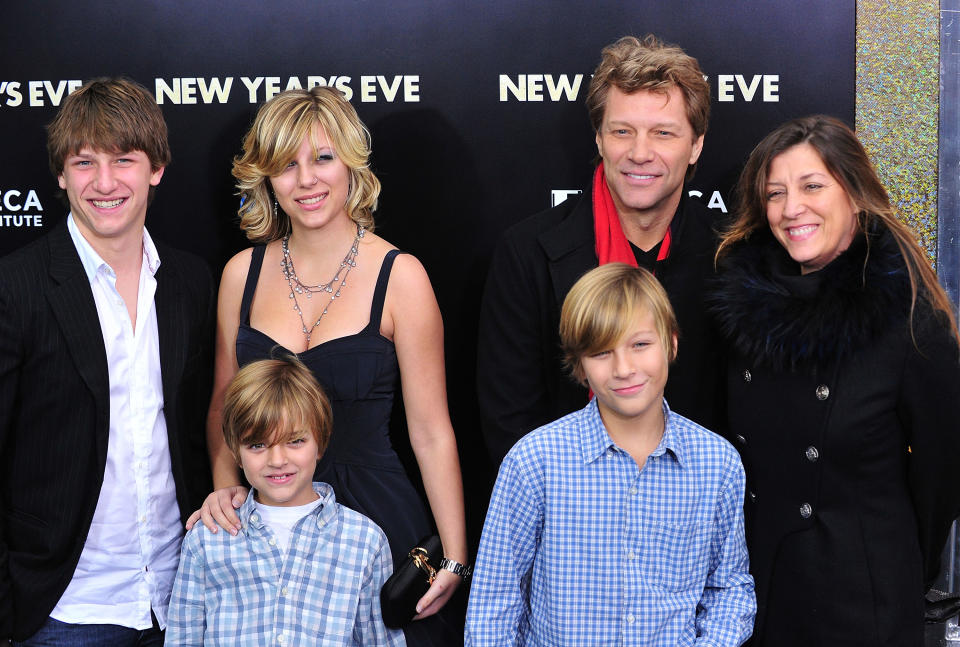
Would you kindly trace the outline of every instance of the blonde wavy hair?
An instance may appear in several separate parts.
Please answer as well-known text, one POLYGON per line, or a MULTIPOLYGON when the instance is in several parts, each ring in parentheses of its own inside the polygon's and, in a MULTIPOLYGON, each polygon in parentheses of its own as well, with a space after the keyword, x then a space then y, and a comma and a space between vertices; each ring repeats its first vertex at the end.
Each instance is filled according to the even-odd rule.
POLYGON ((373 212, 376 208, 381 185, 370 168, 371 136, 354 109, 338 89, 317 86, 307 90, 297 89, 281 92, 261 106, 244 140, 242 154, 233 160, 232 174, 237 179, 237 188, 243 199, 238 212, 241 227, 252 242, 263 243, 279 239, 291 232, 290 218, 279 208, 274 212, 274 199, 269 181, 270 177, 279 175, 294 157, 306 137, 310 137, 316 151, 320 148, 314 136, 314 127, 317 123, 323 128, 337 156, 349 169, 350 185, 346 206, 347 214, 353 221, 369 230, 374 230, 373 212))

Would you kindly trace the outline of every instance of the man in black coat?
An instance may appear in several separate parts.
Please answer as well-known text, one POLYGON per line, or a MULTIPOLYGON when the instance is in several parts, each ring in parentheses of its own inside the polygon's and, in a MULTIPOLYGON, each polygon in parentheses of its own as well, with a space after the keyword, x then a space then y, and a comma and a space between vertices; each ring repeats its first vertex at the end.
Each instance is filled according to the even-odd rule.
POLYGON ((160 644, 185 520, 211 488, 203 421, 209 396, 214 311, 213 282, 202 260, 153 242, 144 227, 147 206, 170 158, 166 126, 153 96, 144 87, 125 79, 96 79, 69 96, 49 128, 48 147, 52 169, 71 206, 67 220, 36 241, 0 260, 0 527, 0 643, 35 644, 132 645, 160 644))
POLYGON ((664 285, 676 312, 680 328, 679 352, 664 393, 672 409, 714 430, 722 420, 719 390, 724 368, 719 360, 715 332, 706 315, 704 297, 716 243, 710 211, 685 196, 684 184, 693 174, 709 119, 710 89, 695 58, 648 35, 643 41, 626 36, 603 50, 603 59, 593 75, 586 101, 601 158, 590 191, 519 223, 507 231, 494 254, 483 298, 479 330, 478 389, 484 435, 492 459, 497 465, 516 440, 531 430, 583 406, 589 394, 570 379, 562 365, 558 336, 559 310, 570 287, 587 270, 607 262, 626 262, 650 269, 664 285))

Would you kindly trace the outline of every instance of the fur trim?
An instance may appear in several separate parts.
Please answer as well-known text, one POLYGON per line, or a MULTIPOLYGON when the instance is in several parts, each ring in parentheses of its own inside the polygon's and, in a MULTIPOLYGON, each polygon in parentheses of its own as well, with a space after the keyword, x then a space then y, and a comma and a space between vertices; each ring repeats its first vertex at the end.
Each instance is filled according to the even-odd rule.
POLYGON ((768 231, 758 232, 750 239, 736 245, 722 261, 717 286, 710 299, 710 307, 723 333, 735 350, 756 362, 778 369, 792 369, 804 363, 820 367, 843 359, 870 344, 895 326, 906 325, 910 300, 910 285, 904 261, 892 236, 885 229, 878 233, 858 236, 846 251, 821 270, 802 276, 797 274, 798 266, 768 231))

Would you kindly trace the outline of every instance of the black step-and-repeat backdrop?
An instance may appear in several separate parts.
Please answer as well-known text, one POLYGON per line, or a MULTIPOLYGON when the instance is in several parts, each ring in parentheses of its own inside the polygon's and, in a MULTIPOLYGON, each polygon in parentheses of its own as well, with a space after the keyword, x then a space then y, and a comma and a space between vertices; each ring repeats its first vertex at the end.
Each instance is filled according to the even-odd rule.
POLYGON ((853 123, 855 100, 855 4, 853 0, 733 0, 633 0, 475 0, 356 0, 218 1, 156 0, 133 2, 50 0, 40 3, 4 3, 0 28, 0 255, 43 233, 66 216, 46 161, 44 128, 67 93, 94 76, 125 74, 154 90, 170 127, 173 162, 165 174, 146 222, 154 236, 206 257, 217 275, 226 259, 246 244, 235 224, 237 202, 228 168, 257 106, 282 89, 321 84, 337 87, 352 101, 373 133, 373 165, 384 186, 377 217, 378 233, 422 260, 432 278, 445 322, 450 407, 463 455, 471 530, 477 534, 492 473, 479 434, 474 388, 475 331, 481 290, 493 245, 504 228, 584 187, 590 176, 596 150, 583 102, 601 47, 623 35, 654 33, 698 58, 713 91, 713 116, 692 190, 719 215, 731 208, 728 191, 750 149, 762 135, 787 118, 822 111, 853 123))

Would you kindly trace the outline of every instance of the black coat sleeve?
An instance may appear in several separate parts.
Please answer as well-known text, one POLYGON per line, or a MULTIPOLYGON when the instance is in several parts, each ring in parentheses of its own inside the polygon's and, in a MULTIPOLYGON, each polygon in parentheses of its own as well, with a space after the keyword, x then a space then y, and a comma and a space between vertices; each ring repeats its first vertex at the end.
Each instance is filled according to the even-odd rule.
MULTIPOLYGON (((13 417, 13 410, 20 377, 20 336, 18 332, 18 311, 13 300, 4 283, 0 281, 0 310, 3 314, 0 318, 0 454, 6 452, 12 431, 13 417)), ((6 530, 3 526, 5 511, 0 508, 0 643, 10 638, 13 630, 13 605, 11 587, 9 576, 9 553, 7 544, 4 539, 6 530)))
POLYGON ((960 513, 960 349, 944 318, 930 314, 915 317, 914 336, 916 345, 909 351, 904 365, 898 413, 905 428, 910 449, 908 468, 908 482, 917 520, 926 586, 931 585, 939 571, 940 557, 951 523, 960 513))
POLYGON ((482 429, 489 454, 495 465, 499 465, 506 453, 521 436, 552 419, 543 366, 548 359, 544 357, 542 332, 549 326, 544 322, 550 317, 542 308, 543 298, 536 286, 537 267, 528 254, 524 252, 514 239, 508 236, 501 241, 494 253, 482 300, 479 327, 477 369, 477 386, 482 429))

